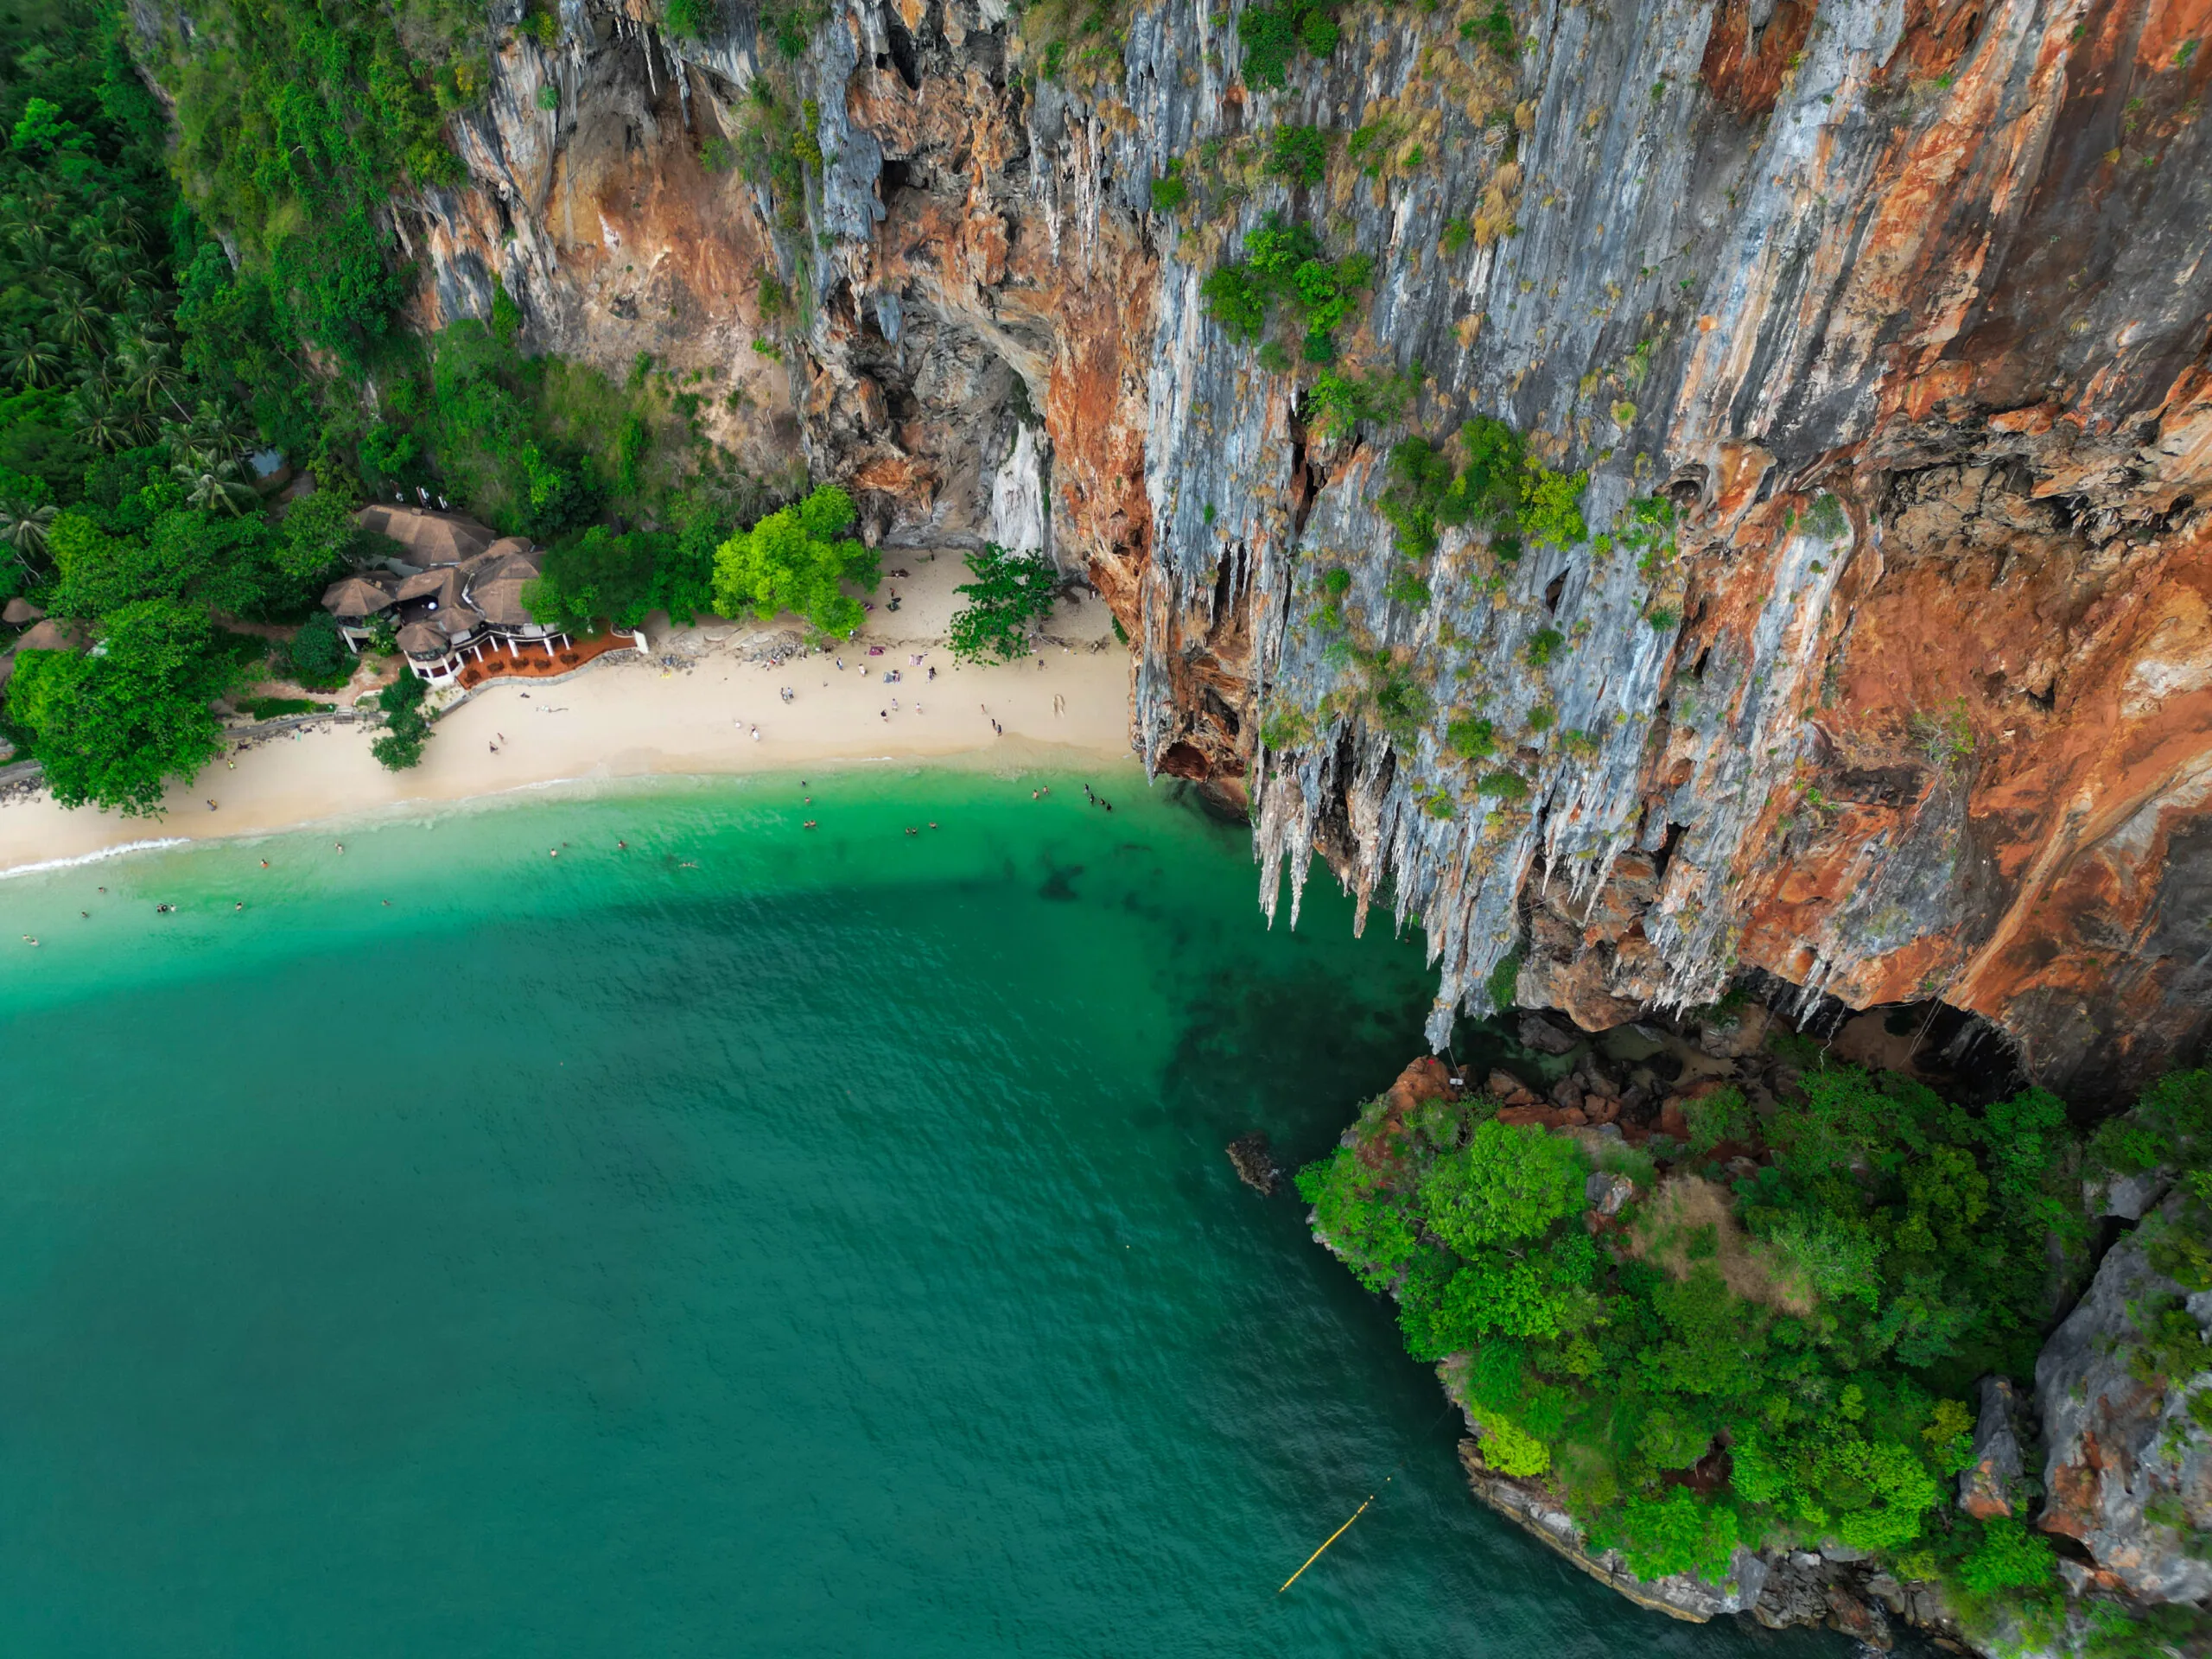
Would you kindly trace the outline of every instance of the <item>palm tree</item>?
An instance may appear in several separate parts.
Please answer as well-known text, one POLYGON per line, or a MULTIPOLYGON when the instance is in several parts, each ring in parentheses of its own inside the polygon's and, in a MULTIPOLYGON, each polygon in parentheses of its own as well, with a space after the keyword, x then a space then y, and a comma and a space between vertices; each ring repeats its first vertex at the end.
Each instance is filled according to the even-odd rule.
POLYGON ((186 487, 188 505, 212 512, 218 505, 234 514, 241 514, 256 498, 252 487, 244 480, 243 470, 237 461, 201 455, 173 465, 172 472, 186 487))
POLYGON ((43 226, 34 225, 17 231, 12 238, 16 248, 26 279, 35 286, 42 286, 61 273, 61 251, 43 226))
POLYGON ((82 245, 105 243, 143 247, 144 233, 137 219, 120 200, 111 197, 100 203, 96 208, 70 223, 70 234, 82 245))
POLYGON ((141 429, 144 416, 109 396, 104 390, 88 383, 80 385, 72 395, 72 413, 80 436, 102 449, 111 450, 125 447, 141 429))
POLYGON ((105 315, 81 284, 72 280, 59 288, 52 308, 54 331, 60 342, 83 349, 90 349, 99 336, 105 315))
POLYGON ((29 569, 29 555, 45 550, 49 528, 57 515, 57 508, 51 504, 35 505, 19 500, 0 500, 0 540, 14 550, 16 561, 29 569))
POLYGON ((60 354, 29 327, 20 327, 0 339, 0 368, 18 383, 29 386, 46 385, 60 365, 60 354))
MULTIPOLYGON (((173 354, 165 345, 135 340, 125 343, 116 353, 116 367, 123 396, 150 411, 164 397, 181 413, 185 412, 171 391, 181 377, 173 354)), ((0 352, 0 364, 7 361, 4 352, 0 352)))

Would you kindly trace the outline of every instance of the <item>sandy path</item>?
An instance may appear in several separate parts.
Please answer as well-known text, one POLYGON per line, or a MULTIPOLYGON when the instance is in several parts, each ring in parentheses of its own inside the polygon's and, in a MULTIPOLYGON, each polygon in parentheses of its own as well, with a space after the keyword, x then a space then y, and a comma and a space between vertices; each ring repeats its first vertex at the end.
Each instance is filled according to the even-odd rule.
POLYGON ((957 552, 886 551, 884 567, 912 572, 888 581, 861 636, 830 655, 797 657, 779 666, 745 659, 774 633, 750 624, 671 629, 662 617, 647 624, 656 658, 676 655, 690 665, 671 670, 658 661, 599 664, 560 683, 492 683, 437 721, 420 768, 388 773, 369 754, 372 730, 343 727, 270 741, 212 765, 193 785, 172 790, 162 818, 130 819, 86 809, 66 812, 44 796, 0 804, 0 871, 86 855, 155 838, 206 838, 263 833, 393 806, 489 795, 556 781, 670 774, 713 774, 913 759, 1016 765, 1077 758, 1096 762, 1128 760, 1129 659, 1098 599, 1062 602, 1046 632, 1065 641, 1013 665, 958 667, 940 643, 966 574, 957 552), (903 601, 897 613, 885 608, 892 592, 903 601))

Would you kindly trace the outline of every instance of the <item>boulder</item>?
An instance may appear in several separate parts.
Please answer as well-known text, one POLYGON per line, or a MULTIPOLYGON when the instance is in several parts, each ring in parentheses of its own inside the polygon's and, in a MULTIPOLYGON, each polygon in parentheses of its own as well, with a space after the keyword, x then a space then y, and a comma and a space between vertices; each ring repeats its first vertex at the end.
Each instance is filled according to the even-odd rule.
MULTIPOLYGON (((2190 1551, 2185 1532, 2212 1527, 2212 1435, 2186 1408, 2190 1395, 2212 1381, 2212 1363, 2165 1388, 2139 1379, 2130 1363, 2140 1348, 2137 1313, 2182 1296, 2182 1287, 2152 1268, 2137 1236, 2130 1235, 2108 1251, 2083 1300, 2047 1342, 2036 1363, 2035 1388, 2046 1445, 2043 1529, 2074 1538, 2133 1596, 2146 1602, 2196 1601, 2212 1594, 2212 1562, 2190 1551)), ((2212 1329, 2212 1294, 2198 1294, 2182 1304, 2202 1329, 2212 1329)))
POLYGON ((1586 1178, 1586 1201, 1592 1213, 1603 1218, 1610 1218, 1617 1215, 1636 1195, 1637 1189, 1632 1180, 1618 1173, 1594 1170, 1586 1178))
POLYGON ((1400 1116, 1428 1101, 1451 1098, 1453 1093, 1449 1069, 1442 1060, 1432 1055, 1420 1058, 1406 1066, 1388 1093, 1388 1105, 1393 1113, 1400 1116))
POLYGON ((18 596, 9 600, 3 611, 0 611, 0 620, 12 626, 22 627, 43 620, 47 613, 41 608, 26 599, 18 596))
POLYGON ((1827 1623, 1837 1630, 1872 1648, 1886 1652, 1892 1645, 1892 1637, 1885 1614, 1878 1604, 1863 1598, 1840 1582, 1829 1583, 1825 1592, 1827 1609, 1827 1623))
POLYGON ((1973 1463, 1959 1475, 1959 1508, 1980 1520, 2013 1514, 2012 1490, 2024 1467, 2018 1428, 2018 1402, 2010 1379, 1993 1376, 1982 1378, 1980 1386, 1980 1413, 1972 1447, 1973 1463))
POLYGON ((1757 1052, 1763 1044, 1772 1022, 1769 1011, 1762 1005, 1753 1002, 1710 1015, 1699 1023, 1697 1045, 1707 1054, 1718 1058, 1739 1059, 1757 1052))
POLYGON ((2143 1173, 2117 1176, 2102 1185, 2101 1192, 2094 1184, 2085 1184, 2085 1199, 2093 1214, 2137 1223, 2159 1204, 2171 1189, 2173 1172, 2163 1167, 2143 1173))
POLYGON ((1565 1055, 1572 1052, 1585 1040, 1580 1032, 1566 1029, 1558 1022, 1539 1012, 1522 1013, 1517 1022, 1517 1034, 1522 1046, 1537 1052, 1552 1055, 1565 1055))

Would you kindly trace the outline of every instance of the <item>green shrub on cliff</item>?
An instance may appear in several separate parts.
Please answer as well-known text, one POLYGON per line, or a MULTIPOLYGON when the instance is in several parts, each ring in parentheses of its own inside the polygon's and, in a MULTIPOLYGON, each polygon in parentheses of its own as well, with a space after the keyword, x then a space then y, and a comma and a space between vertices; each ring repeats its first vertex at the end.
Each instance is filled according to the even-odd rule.
POLYGON ((1390 451, 1387 485, 1376 505, 1393 526, 1397 550, 1408 558, 1423 559, 1434 552, 1442 527, 1477 526, 1486 531, 1493 553, 1508 562, 1519 558, 1524 542, 1571 546, 1588 535, 1579 504, 1587 484, 1587 473, 1558 474, 1531 457, 1524 436, 1501 419, 1479 416, 1464 423, 1456 435, 1456 455, 1446 444, 1416 435, 1400 441, 1390 451))
POLYGON ((1263 335, 1273 304, 1282 302, 1305 329, 1305 359, 1323 364, 1334 359, 1334 332, 1356 309, 1358 296, 1372 282, 1373 260, 1357 251, 1331 260, 1313 231, 1301 224, 1286 224, 1278 213, 1269 213, 1263 224, 1243 237, 1246 261, 1225 263, 1209 275, 1200 290, 1208 312, 1234 336, 1255 342, 1263 335))
POLYGON ((1316 58, 1328 57, 1341 37, 1332 6, 1313 0, 1287 0, 1281 5, 1249 4, 1237 18, 1238 35, 1244 51, 1243 74, 1249 86, 1281 88, 1287 85, 1289 68, 1301 47, 1316 58))

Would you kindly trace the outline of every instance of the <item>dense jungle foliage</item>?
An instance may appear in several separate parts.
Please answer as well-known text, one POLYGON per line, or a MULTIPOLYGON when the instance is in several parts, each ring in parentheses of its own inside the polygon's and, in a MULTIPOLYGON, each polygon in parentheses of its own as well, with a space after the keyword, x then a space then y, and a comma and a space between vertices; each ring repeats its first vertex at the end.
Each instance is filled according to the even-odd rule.
POLYGON ((268 678, 332 689, 352 666, 315 629, 291 645, 269 637, 309 616, 331 577, 391 551, 356 531, 350 512, 365 498, 444 497, 497 528, 550 544, 543 600, 550 620, 628 620, 658 606, 685 617, 709 601, 714 550, 792 490, 746 475, 704 434, 705 375, 673 375, 642 358, 624 379, 521 349, 522 310, 498 288, 489 322, 462 321, 424 340, 397 327, 395 312, 416 279, 391 232, 392 193, 459 181, 444 119, 480 93, 490 44, 484 12, 433 1, 358 9, 285 1, 195 9, 194 38, 137 42, 115 0, 64 0, 0 20, 0 601, 22 595, 69 625, 63 649, 19 651, 0 733, 41 760, 60 799, 135 812, 156 810, 164 780, 190 775, 214 753, 219 725, 207 704, 268 678), (137 50, 175 102, 176 149, 164 111, 132 59, 137 50), (277 489, 304 470, 316 491, 289 500, 277 489))
MULTIPOLYGON (((2039 1089, 1970 1109, 1904 1077, 1829 1065, 1808 1053, 1795 1095, 1763 1116, 1732 1086, 1689 1104, 1687 1144, 1657 1135, 1642 1149, 1595 1135, 1498 1122, 1494 1103, 1433 1101, 1404 1113, 1373 1102, 1339 1148, 1299 1175, 1319 1234, 1370 1289, 1394 1293, 1408 1352, 1440 1364, 1447 1389, 1478 1424, 1484 1459, 1500 1473, 1547 1481, 1599 1547, 1618 1547, 1637 1573, 1724 1575, 1736 1546, 1840 1542, 1873 1554, 1903 1579, 1942 1581, 1971 1618, 1994 1607, 2052 1618, 2060 1590, 2050 1543, 2015 1520, 1974 1521, 1951 1501, 1969 1453, 1977 1379, 1995 1372, 2030 1386, 2036 1356, 2063 1297, 2086 1277, 2092 1242, 2082 1177, 2165 1166, 2185 1173, 2182 1220, 2159 1225, 2155 1264, 2191 1288, 2212 1287, 2211 1072, 2177 1073, 2086 1143, 2058 1098, 2039 1089), (1586 1222, 1593 1174, 1625 1177, 1637 1196, 1602 1227, 1586 1222)), ((2205 1363, 2195 1322, 2186 1320, 2194 1369, 2205 1363)))

